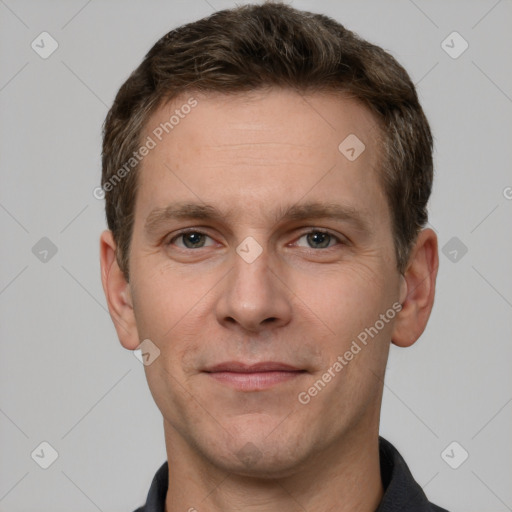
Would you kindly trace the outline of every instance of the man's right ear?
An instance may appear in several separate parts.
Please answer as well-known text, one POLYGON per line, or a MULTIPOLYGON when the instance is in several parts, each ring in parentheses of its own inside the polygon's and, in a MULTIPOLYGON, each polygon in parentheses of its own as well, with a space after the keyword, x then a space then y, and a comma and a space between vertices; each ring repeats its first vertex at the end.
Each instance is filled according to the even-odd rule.
POLYGON ((124 274, 117 263, 116 254, 116 245, 111 230, 104 230, 100 237, 100 254, 101 276, 103 288, 106 298, 109 311, 119 339, 123 347, 130 350, 136 350, 140 344, 134 313, 130 285, 126 280, 124 274))

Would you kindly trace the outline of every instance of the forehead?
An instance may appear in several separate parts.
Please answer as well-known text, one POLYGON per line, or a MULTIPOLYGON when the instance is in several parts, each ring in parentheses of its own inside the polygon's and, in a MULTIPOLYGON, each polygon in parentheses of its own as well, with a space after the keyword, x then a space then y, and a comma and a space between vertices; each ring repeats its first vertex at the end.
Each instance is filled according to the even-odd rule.
POLYGON ((337 148, 339 138, 350 133, 364 137, 380 135, 375 117, 363 103, 346 93, 315 93, 305 94, 288 89, 276 88, 233 94, 209 93, 186 93, 159 107, 148 120, 144 129, 147 135, 166 136, 171 134, 175 137, 195 134, 200 136, 203 143, 219 144, 236 135, 240 140, 253 145, 264 142, 287 142, 298 146, 311 147, 319 143, 323 146, 331 141, 337 148), (197 123, 207 123, 208 130, 198 131, 197 123), (209 125, 215 121, 215 127, 209 125))
POLYGON ((333 202, 337 197, 343 202, 358 201, 361 209, 382 207, 382 198, 377 171, 380 161, 380 131, 372 113, 358 101, 339 95, 314 93, 306 96, 284 88, 240 94, 185 94, 158 109, 146 124, 142 140, 153 140, 154 146, 141 163, 138 187, 138 202, 147 217, 150 207, 163 207, 172 200, 204 202, 239 208, 243 215, 255 214, 263 208, 280 207, 302 199, 333 202))

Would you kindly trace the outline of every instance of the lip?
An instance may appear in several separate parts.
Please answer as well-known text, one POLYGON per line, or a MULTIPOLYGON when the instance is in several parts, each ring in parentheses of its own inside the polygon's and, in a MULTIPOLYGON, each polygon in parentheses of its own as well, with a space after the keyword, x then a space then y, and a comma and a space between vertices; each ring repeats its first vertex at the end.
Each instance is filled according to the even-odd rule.
POLYGON ((300 369, 298 368, 284 363, 278 362, 267 361, 254 364, 248 364, 236 361, 230 361, 215 365, 204 370, 206 372, 210 373, 223 372, 246 373, 273 372, 271 371, 300 371, 300 369))
POLYGON ((227 385, 240 391, 257 391, 267 389, 275 386, 295 379, 306 372, 306 371, 284 363, 268 361, 250 365, 240 362, 232 361, 223 363, 210 367, 204 371, 208 376, 223 384, 227 385))

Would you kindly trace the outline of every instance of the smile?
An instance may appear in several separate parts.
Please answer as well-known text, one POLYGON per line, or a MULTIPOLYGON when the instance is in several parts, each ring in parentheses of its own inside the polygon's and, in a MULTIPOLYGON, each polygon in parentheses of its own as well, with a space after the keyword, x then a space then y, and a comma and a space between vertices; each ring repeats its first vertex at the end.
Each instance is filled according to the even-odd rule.
POLYGON ((237 362, 221 363, 204 371, 206 374, 217 381, 240 391, 257 391, 267 389, 280 384, 296 379, 305 373, 307 370, 301 370, 292 366, 281 363, 266 362, 253 365, 248 365, 237 362))

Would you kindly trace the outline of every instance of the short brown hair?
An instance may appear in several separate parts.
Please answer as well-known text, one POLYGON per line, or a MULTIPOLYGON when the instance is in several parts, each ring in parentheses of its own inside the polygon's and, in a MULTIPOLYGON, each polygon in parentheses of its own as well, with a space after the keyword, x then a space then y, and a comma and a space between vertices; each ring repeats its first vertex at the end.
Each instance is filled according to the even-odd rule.
POLYGON ((401 273, 405 270, 411 248, 420 230, 427 222, 427 203, 431 192, 433 176, 432 137, 428 122, 420 105, 414 85, 404 68, 385 50, 364 40, 328 16, 298 10, 281 3, 267 2, 262 5, 246 5, 216 12, 210 16, 177 28, 164 35, 149 51, 142 62, 121 87, 104 122, 102 160, 102 186, 105 192, 107 222, 117 245, 117 261, 128 281, 129 275, 129 253, 136 198, 138 165, 115 183, 113 179, 141 145, 142 132, 151 114, 163 104, 186 92, 239 93, 276 86, 294 89, 299 92, 347 92, 368 107, 374 114, 381 128, 383 157, 379 171, 391 212, 397 267, 401 273))

